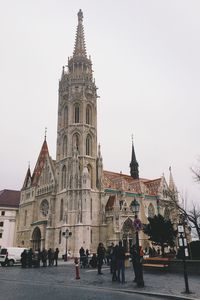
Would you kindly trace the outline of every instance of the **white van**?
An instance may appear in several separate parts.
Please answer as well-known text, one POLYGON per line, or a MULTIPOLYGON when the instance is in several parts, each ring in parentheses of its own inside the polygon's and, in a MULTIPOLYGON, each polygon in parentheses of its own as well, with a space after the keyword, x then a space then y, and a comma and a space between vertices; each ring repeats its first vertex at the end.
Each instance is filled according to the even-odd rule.
POLYGON ((24 250, 26 250, 26 248, 12 247, 9 247, 5 248, 1 248, 0 253, 0 262, 1 266, 12 266, 17 263, 20 263, 21 261, 21 255, 24 250))

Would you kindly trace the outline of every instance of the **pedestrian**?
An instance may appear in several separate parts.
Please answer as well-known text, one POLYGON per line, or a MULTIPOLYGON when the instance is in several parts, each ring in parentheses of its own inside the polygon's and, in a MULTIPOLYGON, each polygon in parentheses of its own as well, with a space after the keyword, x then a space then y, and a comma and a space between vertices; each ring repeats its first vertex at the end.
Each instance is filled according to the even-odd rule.
POLYGON ((36 257, 36 267, 40 267, 41 253, 40 249, 38 249, 36 257))
POLYGON ((55 250, 51 249, 51 266, 55 265, 54 264, 54 251, 55 250))
POLYGON ((53 249, 49 248, 47 257, 48 259, 48 266, 51 266, 52 258, 52 250, 53 249))
POLYGON ((116 255, 117 261, 117 268, 118 268, 117 272, 117 276, 118 282, 122 282, 123 285, 125 282, 125 249, 122 245, 122 241, 119 241, 119 245, 117 249, 116 255))
POLYGON ((81 247, 79 251, 80 257, 80 265, 83 266, 84 264, 85 255, 85 251, 83 247, 81 247))
POLYGON ((47 265, 47 259, 48 253, 46 249, 44 247, 41 254, 42 264, 43 262, 43 267, 46 267, 47 265))
POLYGON ((31 268, 32 266, 33 255, 33 251, 31 247, 30 250, 29 250, 27 255, 28 263, 28 267, 31 268))
POLYGON ((21 254, 21 260, 22 268, 26 268, 27 258, 27 252, 24 248, 24 250, 21 254))
POLYGON ((111 243, 109 254, 109 258, 110 268, 110 272, 112 275, 113 271, 113 255, 114 247, 114 243, 111 243))
POLYGON ((97 250, 98 267, 98 274, 100 275, 104 274, 101 272, 101 270, 105 256, 105 249, 103 243, 99 243, 97 250))
POLYGON ((54 255, 55 266, 59 265, 58 264, 58 258, 59 250, 60 249, 56 248, 54 255))
POLYGON ((131 249, 130 250, 131 257, 134 273, 134 280, 132 281, 137 282, 137 275, 138 277, 137 270, 137 250, 135 245, 132 245, 131 249))
POLYGON ((118 245, 115 245, 113 249, 112 260, 111 259, 112 267, 112 281, 117 281, 117 274, 118 268, 117 263, 117 259, 118 245))

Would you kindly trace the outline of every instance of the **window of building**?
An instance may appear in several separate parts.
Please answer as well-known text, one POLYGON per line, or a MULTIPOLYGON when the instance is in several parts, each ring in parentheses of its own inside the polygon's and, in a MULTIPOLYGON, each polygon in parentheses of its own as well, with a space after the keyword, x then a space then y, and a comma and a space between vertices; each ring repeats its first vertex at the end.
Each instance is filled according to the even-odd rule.
POLYGON ((90 200, 90 217, 92 221, 92 197, 90 200))
POLYGON ((26 226, 27 220, 27 210, 25 210, 24 219, 24 226, 26 226))
POLYGON ((79 153, 79 147, 80 149, 79 144, 80 144, 79 141, 79 136, 76 132, 73 136, 73 147, 72 151, 74 151, 75 148, 79 153))
POLYGON ((4 223, 4 222, 1 221, 0 223, 0 227, 3 227, 4 223))
POLYGON ((1 231, 0 233, 0 238, 2 238, 2 234, 3 235, 1 231))
POLYGON ((1 216, 4 216, 5 215, 5 211, 1 211, 1 216))
POLYGON ((63 199, 61 199, 60 206, 60 221, 64 220, 63 219, 63 199))
POLYGON ((61 244, 61 240, 62 234, 61 229, 59 232, 59 244, 61 244))
POLYGON ((63 157, 66 157, 67 155, 67 136, 64 136, 63 143, 63 157))
POLYGON ((76 104, 74 108, 74 119, 75 123, 79 123, 80 121, 80 108, 78 104, 76 104))
POLYGON ((153 205, 152 204, 151 202, 148 207, 148 217, 153 218, 155 215, 155 210, 153 205))
POLYGON ((68 125, 68 108, 67 105, 64 109, 63 116, 63 125, 64 127, 68 125))
POLYGON ((87 135, 86 142, 86 155, 91 156, 92 154, 92 140, 90 135, 87 135))
POLYGON ((61 183, 61 187, 62 189, 66 188, 66 166, 64 165, 62 169, 62 174, 61 183))
POLYGON ((91 126, 92 122, 92 111, 90 105, 88 105, 86 109, 86 124, 90 124, 91 126))

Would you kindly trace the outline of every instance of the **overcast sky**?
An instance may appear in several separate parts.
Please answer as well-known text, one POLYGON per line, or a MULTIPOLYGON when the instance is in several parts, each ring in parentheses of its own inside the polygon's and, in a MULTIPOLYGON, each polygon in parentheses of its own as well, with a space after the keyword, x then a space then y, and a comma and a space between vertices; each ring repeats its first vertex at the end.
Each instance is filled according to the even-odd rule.
POLYGON ((156 179, 164 173, 168 181, 170 165, 171 166, 175 182, 181 194, 187 194, 188 202, 199 202, 200 185, 195 183, 190 168, 198 164, 200 153, 200 123, 199 119, 200 105, 200 1, 168 0, 112 0, 91 1, 65 0, 0 0, 0 159, 0 189, 21 189, 29 162, 33 171, 44 137, 44 131, 47 126, 47 138, 50 154, 55 160, 56 146, 58 83, 63 65, 67 65, 67 59, 73 52, 77 22, 77 13, 80 7, 83 11, 87 53, 91 55, 98 93, 98 140, 101 144, 104 164, 104 169, 129 174, 129 165, 131 157, 131 137, 133 133, 136 155, 139 165, 141 178, 156 179))

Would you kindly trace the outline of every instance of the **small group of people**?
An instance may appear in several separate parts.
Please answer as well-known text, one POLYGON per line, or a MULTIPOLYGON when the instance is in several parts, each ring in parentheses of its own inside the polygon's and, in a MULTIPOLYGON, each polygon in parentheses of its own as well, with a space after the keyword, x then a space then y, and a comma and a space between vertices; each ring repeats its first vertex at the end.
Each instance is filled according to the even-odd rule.
POLYGON ((41 252, 39 248, 37 251, 33 251, 31 247, 30 249, 26 249, 22 252, 21 257, 22 268, 26 268, 27 267, 31 268, 32 266, 36 267, 40 267, 40 262, 42 262, 43 267, 49 266, 53 266, 53 265, 57 266, 58 264, 58 258, 59 250, 57 247, 55 251, 52 249, 50 247, 48 251, 44 248, 41 252))
POLYGON ((88 249, 85 250, 82 246, 79 251, 80 259, 80 263, 81 267, 86 268, 84 267, 89 267, 89 257, 90 253, 88 249))

